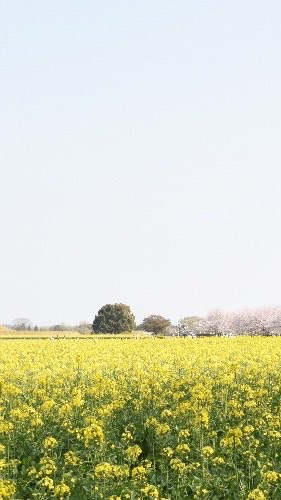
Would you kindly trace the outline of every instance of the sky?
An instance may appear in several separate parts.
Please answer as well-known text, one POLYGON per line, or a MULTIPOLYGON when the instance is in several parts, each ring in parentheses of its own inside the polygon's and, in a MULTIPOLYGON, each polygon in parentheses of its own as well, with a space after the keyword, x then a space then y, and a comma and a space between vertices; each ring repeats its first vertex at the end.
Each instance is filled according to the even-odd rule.
POLYGON ((0 324, 7 324, 20 317, 28 318, 37 325, 90 323, 104 303, 129 304, 139 324, 149 314, 160 314, 175 323, 187 315, 204 315, 214 309, 232 310, 281 304, 281 195, 280 131, 281 127, 281 3, 277 0, 173 0, 41 0, 2 0, 0 8, 0 159, 1 184, 0 207, 0 324))

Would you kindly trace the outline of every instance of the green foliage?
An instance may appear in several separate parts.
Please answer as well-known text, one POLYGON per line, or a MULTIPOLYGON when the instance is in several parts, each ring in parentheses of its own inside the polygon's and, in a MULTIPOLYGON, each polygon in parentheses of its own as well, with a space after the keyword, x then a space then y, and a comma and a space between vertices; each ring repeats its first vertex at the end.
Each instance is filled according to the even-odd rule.
POLYGON ((74 329, 69 325, 63 324, 58 324, 56 325, 52 325, 54 326, 50 327, 50 331, 70 331, 74 329))
POLYGON ((151 315, 143 319, 142 323, 139 327, 139 329, 156 334, 164 333, 167 328, 171 325, 171 321, 159 315, 151 315))
POLYGON ((120 333, 126 331, 131 332, 135 327, 135 318, 128 305, 114 303, 116 304, 107 304, 102 307, 98 312, 93 322, 93 332, 98 333, 120 333))
POLYGON ((189 316, 185 317, 179 321, 179 325, 180 333, 183 334, 191 334, 196 335, 200 334, 200 322, 202 322, 202 318, 201 318, 197 316, 189 316))

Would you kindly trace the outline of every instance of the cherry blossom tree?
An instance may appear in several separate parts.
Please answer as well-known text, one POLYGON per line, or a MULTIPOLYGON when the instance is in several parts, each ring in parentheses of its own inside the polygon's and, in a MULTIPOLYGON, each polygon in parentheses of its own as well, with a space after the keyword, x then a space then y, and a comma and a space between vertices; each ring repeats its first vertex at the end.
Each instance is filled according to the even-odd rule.
POLYGON ((207 316, 200 321, 199 326, 200 334, 205 334, 219 336, 246 335, 263 335, 268 336, 277 335, 281 335, 281 306, 244 310, 233 312, 226 312, 218 310, 211 311, 207 316))

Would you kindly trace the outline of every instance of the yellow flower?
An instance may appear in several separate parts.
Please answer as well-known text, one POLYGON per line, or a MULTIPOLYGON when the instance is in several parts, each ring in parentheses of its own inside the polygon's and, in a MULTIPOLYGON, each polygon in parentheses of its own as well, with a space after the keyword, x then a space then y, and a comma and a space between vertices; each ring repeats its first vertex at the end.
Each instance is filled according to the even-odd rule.
POLYGON ((172 448, 170 447, 166 447, 162 449, 161 454, 169 458, 173 456, 174 452, 172 448))
POLYGON ((214 465, 221 465, 225 463, 225 461, 223 457, 221 457, 217 456, 219 457, 214 457, 212 460, 212 461, 214 465))
POLYGON ((40 484, 45 487, 49 489, 49 490, 53 490, 54 488, 54 484, 53 479, 52 479, 48 476, 43 477, 40 481, 40 484))
POLYGON ((207 430, 209 423, 209 414, 207 410, 202 410, 201 412, 197 413, 196 414, 195 420, 195 424, 206 428, 207 430))
POLYGON ((64 454, 65 463, 67 464, 76 466, 80 464, 81 462, 81 461, 77 455, 72 451, 69 451, 64 454))
POLYGON ((162 411, 161 416, 163 418, 168 418, 172 416, 172 411, 168 409, 166 409, 162 411))
POLYGON ((37 472, 36 468, 34 467, 30 467, 28 470, 28 476, 32 476, 36 474, 37 472))
POLYGON ((43 447, 47 449, 52 449, 58 446, 58 444, 57 440, 53 437, 50 436, 46 438, 45 439, 43 443, 43 447))
POLYGON ((248 435, 253 433, 254 431, 254 427, 251 425, 246 425, 243 429, 244 434, 248 435))
POLYGON ((209 490, 208 490, 204 488, 200 488, 196 490, 194 497, 195 500, 203 499, 208 497, 209 496, 208 493, 209 495, 209 490))
POLYGON ((220 443, 222 447, 234 447, 240 445, 241 445, 242 441, 241 440, 242 436, 242 432, 241 429, 236 427, 237 428, 232 428, 228 430, 226 437, 222 439, 220 443))
POLYGON ((154 417, 150 417, 146 420, 145 424, 145 428, 146 427, 150 428, 148 427, 154 428, 159 424, 158 420, 154 417))
POLYGON ((112 472, 116 480, 117 479, 121 479, 121 480, 129 477, 130 473, 129 468, 127 465, 114 465, 116 464, 112 465, 112 472))
POLYGON ((39 416, 34 416, 36 417, 32 418, 30 422, 32 427, 39 427, 43 425, 43 421, 42 420, 39 416))
POLYGON ((170 426, 168 424, 164 423, 160 424, 160 422, 155 428, 156 435, 164 435, 170 432, 171 430, 170 426))
POLYGON ((249 409, 256 408, 257 404, 255 400, 248 400, 250 401, 245 401, 244 403, 244 407, 249 409))
POLYGON ((49 457, 46 456, 41 459, 40 459, 39 463, 41 467, 41 469, 39 473, 39 476, 48 475, 50 475, 57 470, 57 466, 56 466, 54 461, 49 457))
POLYGON ((128 442, 134 439, 133 438, 133 437, 130 431, 126 431, 124 432, 123 432, 121 437, 122 441, 128 442))
POLYGON ((175 459, 171 459, 170 463, 171 469, 172 469, 176 472, 180 474, 184 473, 186 469, 186 464, 179 459, 177 458, 173 458, 175 459))
POLYGON ((258 489, 254 489, 248 494, 247 499, 248 500, 266 500, 267 497, 266 496, 262 490, 258 489))
POLYGON ((59 483, 61 484, 56 485, 55 489, 54 487, 54 492, 53 492, 55 497, 63 498, 63 497, 71 495, 70 494, 70 489, 68 485, 67 485, 63 482, 59 483))
POLYGON ((91 444, 102 444, 104 440, 104 434, 102 428, 99 424, 95 423, 92 423, 92 424, 85 428, 83 432, 85 445, 87 447, 91 444))
POLYGON ((263 477, 266 481, 271 482, 275 482, 279 480, 281 476, 280 474, 275 471, 268 471, 264 473, 263 472, 263 477))
POLYGON ((136 480, 143 480, 146 478, 148 471, 145 467, 141 466, 138 466, 133 468, 131 474, 132 474, 132 478, 136 480))
POLYGON ((190 451, 190 449, 189 445, 185 443, 182 443, 178 445, 175 450, 176 452, 183 455, 187 455, 190 451))
POLYGON ((11 497, 15 494, 16 490, 15 486, 14 485, 11 481, 7 480, 0 480, 0 499, 11 499, 11 497))
POLYGON ((159 497, 159 492, 156 486, 148 484, 143 488, 141 490, 142 495, 143 493, 144 498, 153 499, 158 499, 159 497))
POLYGON ((73 408, 78 408, 82 406, 84 403, 84 401, 81 390, 79 389, 75 389, 74 393, 73 391, 73 396, 71 402, 71 406, 75 407, 73 408))
POLYGON ((142 449, 137 445, 133 445, 133 446, 128 447, 125 452, 128 460, 131 462, 135 462, 141 454, 142 453, 142 449))
POLYGON ((6 463, 5 459, 0 459, 0 470, 3 469, 9 465, 9 464, 6 463))
POLYGON ((42 411, 47 412, 51 411, 55 405, 55 401, 51 399, 48 399, 44 401, 41 407, 42 409, 42 411))
POLYGON ((107 462, 103 462, 99 464, 97 464, 94 468, 95 477, 105 479, 112 478, 114 477, 113 470, 113 468, 111 464, 107 462))
POLYGON ((14 429, 14 425, 10 422, 6 422, 2 421, 1 423, 0 421, 0 434, 8 434, 14 429))
POLYGON ((210 456, 214 454, 214 449, 210 446, 206 446, 202 448, 202 454, 205 458, 209 458, 210 456))

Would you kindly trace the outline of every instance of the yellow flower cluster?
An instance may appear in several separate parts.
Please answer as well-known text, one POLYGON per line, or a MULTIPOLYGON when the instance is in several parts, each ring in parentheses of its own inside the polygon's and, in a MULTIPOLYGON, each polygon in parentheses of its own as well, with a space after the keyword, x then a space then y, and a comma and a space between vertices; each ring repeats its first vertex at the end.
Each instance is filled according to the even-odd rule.
POLYGON ((281 390, 281 338, 170 339, 104 340, 93 337, 92 339, 47 341, 1 340, 0 359, 0 499, 39 498, 43 500, 51 498, 84 498, 121 500, 146 499, 172 500, 176 498, 226 498, 256 500, 281 498, 281 417, 280 412, 281 390))

